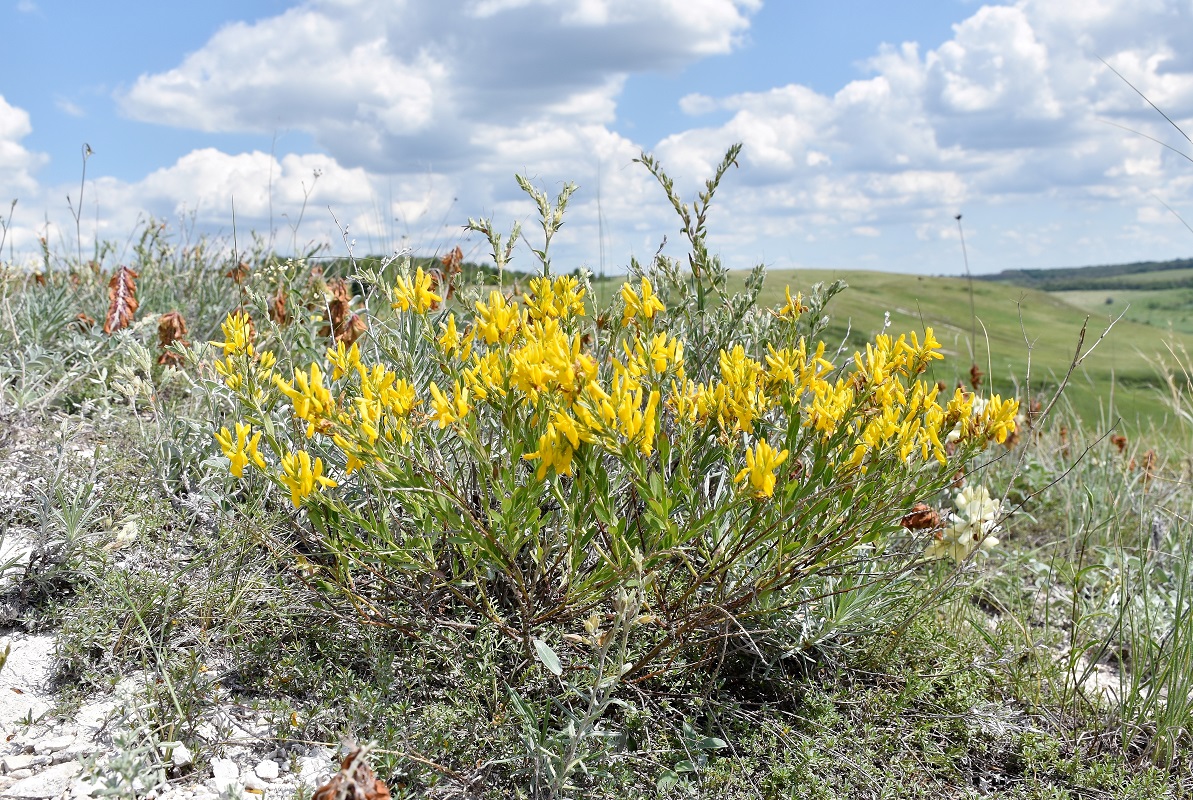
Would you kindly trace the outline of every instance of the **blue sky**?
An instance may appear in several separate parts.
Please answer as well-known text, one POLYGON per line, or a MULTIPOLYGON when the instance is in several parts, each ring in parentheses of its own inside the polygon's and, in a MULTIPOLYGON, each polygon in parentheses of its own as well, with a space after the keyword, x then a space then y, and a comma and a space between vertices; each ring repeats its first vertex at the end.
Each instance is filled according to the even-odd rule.
POLYGON ((733 266, 858 268, 941 274, 961 270, 954 214, 962 211, 975 271, 1186 257, 1193 237, 1164 203, 1192 222, 1191 166, 1151 142, 1105 123, 1124 124, 1179 146, 1183 141, 1097 59, 1103 57, 1183 125, 1193 111, 1193 7, 1176 0, 1039 0, 987 4, 958 0, 813 2, 764 0, 342 0, 76 4, 46 0, 0 1, 0 218, 16 197, 9 241, 30 258, 41 235, 73 247, 74 227, 64 198, 78 196, 81 145, 90 144, 82 237, 123 240, 149 215, 226 236, 235 202, 237 229, 276 230, 279 245, 327 242, 335 254, 345 249, 333 212, 362 251, 447 249, 457 244, 481 258, 480 244, 459 231, 469 215, 530 222, 531 207, 513 183, 517 171, 552 192, 568 179, 581 184, 559 244, 559 263, 598 268, 597 175, 609 272, 679 236, 662 195, 633 159, 642 150, 658 155, 689 197, 731 142, 745 141, 741 169, 731 172, 712 219, 713 243, 733 266))

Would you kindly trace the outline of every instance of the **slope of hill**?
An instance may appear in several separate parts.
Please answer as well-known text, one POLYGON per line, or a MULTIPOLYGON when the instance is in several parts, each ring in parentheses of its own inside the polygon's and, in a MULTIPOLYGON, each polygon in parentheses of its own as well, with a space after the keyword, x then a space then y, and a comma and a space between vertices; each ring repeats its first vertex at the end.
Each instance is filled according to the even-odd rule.
MULTIPOLYGON (((1067 370, 1077 348, 1081 327, 1089 315, 1083 350, 1094 344, 1111 319, 1104 309, 1091 314, 1053 293, 991 281, 974 281, 972 317, 968 282, 962 278, 943 278, 870 272, 782 271, 769 272, 760 302, 769 306, 780 305, 785 284, 803 290, 815 283, 844 279, 850 286, 830 303, 830 342, 844 341, 852 349, 879 332, 889 311, 891 330, 895 333, 932 326, 946 351, 947 359, 935 369, 935 377, 948 383, 967 380, 971 364, 976 361, 994 392, 1025 394, 1030 354, 1031 392, 1035 394, 1056 386, 1067 370)), ((1135 431, 1163 425, 1168 413, 1161 391, 1165 385, 1152 362, 1168 355, 1168 345, 1193 351, 1193 334, 1179 330, 1167 332, 1135 320, 1122 319, 1074 373, 1065 397, 1086 423, 1104 429, 1121 417, 1125 429, 1135 431)), ((745 275, 737 277, 739 287, 745 275)))

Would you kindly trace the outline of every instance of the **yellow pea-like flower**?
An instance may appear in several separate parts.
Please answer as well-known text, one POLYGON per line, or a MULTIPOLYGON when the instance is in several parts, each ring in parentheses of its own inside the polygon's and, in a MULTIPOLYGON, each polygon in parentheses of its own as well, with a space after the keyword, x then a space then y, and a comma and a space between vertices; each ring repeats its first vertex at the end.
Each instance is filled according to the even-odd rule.
POLYGON ((282 457, 280 479, 290 492, 292 502, 295 507, 300 507, 303 499, 321 487, 332 488, 338 485, 336 481, 323 475, 323 464, 321 458, 316 457, 313 461, 305 450, 301 450, 296 453, 288 452, 282 457))
POLYGON ((430 310, 434 310, 442 301, 442 297, 432 291, 433 281, 431 275, 426 272, 419 266, 413 276, 399 276, 395 290, 395 300, 391 307, 405 311, 413 310, 419 314, 423 314, 430 310))
POLYGON ((435 419, 438 423, 440 430, 466 416, 471 410, 469 391, 457 380, 454 387, 454 395, 450 398, 445 395, 433 381, 429 387, 432 397, 431 403, 435 419))
POLYGON ((261 432, 252 433, 251 426, 237 422, 235 426, 235 435, 231 434, 226 427, 222 427, 220 431, 214 435, 224 454, 229 460, 229 473, 238 478, 242 477, 244 468, 250 461, 255 464, 261 469, 265 469, 266 464, 258 449, 261 432))
POLYGON ((775 472, 789 457, 789 450, 776 451, 766 440, 760 440, 754 448, 746 451, 746 466, 737 473, 734 481, 738 483, 747 482, 756 497, 772 497, 777 481, 775 472))
POLYGON ((229 313, 220 327, 225 338, 222 342, 212 341, 212 345, 221 347, 225 358, 235 355, 245 354, 250 358, 254 356, 253 341, 255 337, 255 330, 251 319, 247 312, 238 310, 229 313))
POLYGON ((647 320, 652 320, 657 313, 664 313, 666 309, 663 303, 654 292, 652 285, 646 277, 641 277, 640 292, 636 292, 634 288, 629 282, 625 282, 621 289, 621 296, 625 305, 623 316, 623 325, 628 324, 630 320, 637 316, 641 316, 647 320))

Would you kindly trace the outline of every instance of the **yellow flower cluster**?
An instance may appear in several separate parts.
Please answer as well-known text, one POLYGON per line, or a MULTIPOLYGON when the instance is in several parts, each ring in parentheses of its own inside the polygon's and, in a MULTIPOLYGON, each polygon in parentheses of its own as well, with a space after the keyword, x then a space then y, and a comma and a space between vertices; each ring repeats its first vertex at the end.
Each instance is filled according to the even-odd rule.
POLYGON ((263 470, 266 466, 264 460, 258 449, 261 432, 252 433, 250 426, 239 422, 235 424, 235 437, 224 426, 215 437, 224 454, 229 460, 229 472, 236 477, 242 477, 244 468, 250 461, 263 470))
POLYGON ((269 383, 276 360, 274 354, 269 351, 257 352, 254 347, 255 329, 250 316, 241 309, 228 314, 221 328, 225 341, 211 341, 211 345, 221 348, 224 358, 214 361, 214 369, 223 379, 226 386, 246 399, 259 404, 264 400, 264 394, 260 387, 269 383))
POLYGON ((573 316, 585 316, 584 296, 586 291, 579 287, 579 281, 573 276, 563 276, 552 280, 546 277, 537 277, 530 280, 530 292, 526 300, 527 312, 532 320, 540 321, 548 318, 563 319, 573 316))
POLYGON ((337 481, 323 476, 323 464, 321 458, 316 457, 313 461, 307 451, 301 450, 296 453, 288 452, 281 459, 282 470, 281 481, 289 489, 292 503, 296 508, 301 506, 302 500, 314 491, 316 486, 331 488, 338 486, 337 481))
POLYGON ((323 372, 317 363, 311 362, 308 374, 297 370, 292 381, 285 381, 279 376, 275 376, 274 381, 279 390, 291 399, 296 417, 307 422, 306 437, 311 438, 316 430, 323 432, 327 429, 334 403, 328 390, 323 381, 323 372))
POLYGON ((628 282, 624 284, 621 290, 621 296, 625 306, 623 314, 623 324, 628 324, 631 319, 640 316, 649 321, 654 319, 655 315, 666 311, 664 304, 654 293, 652 285, 646 277, 641 277, 640 291, 635 291, 634 287, 628 282))
POLYGON ((433 292, 433 278, 419 266, 413 276, 399 276, 395 287, 393 308, 403 311, 414 311, 421 314, 438 307, 443 297, 433 292))
MULTIPOLYGON (((848 469, 866 471, 878 459, 946 461, 950 441, 964 444, 1003 441, 1014 429, 1018 403, 995 396, 985 400, 959 390, 942 406, 939 386, 922 378, 931 362, 942 357, 932 330, 896 337, 880 335, 842 369, 826 359, 824 342, 810 348, 802 338, 752 354, 739 344, 719 352, 718 373, 702 384, 687 378, 684 342, 653 322, 667 311, 648 279, 622 285, 623 328, 597 350, 590 349, 581 327, 585 292, 574 277, 535 278, 520 301, 493 289, 461 332, 454 313, 442 316, 433 339, 450 384, 429 381, 422 390, 384 364, 364 364, 356 344, 328 349, 326 359, 331 385, 317 362, 288 381, 276 377, 273 384, 290 401, 295 418, 306 423, 306 437, 326 436, 342 451, 348 474, 366 465, 383 464, 392 447, 408 446, 417 433, 454 430, 478 412, 533 431, 537 447, 522 457, 535 465, 536 478, 575 474, 577 463, 604 454, 624 459, 651 456, 660 437, 710 436, 724 447, 737 485, 756 498, 772 497, 780 485, 779 468, 794 458, 788 475, 798 475, 807 464, 809 442, 848 469), (772 447, 770 434, 799 429, 800 451, 772 447)), ((284 456, 280 478, 294 501, 335 482, 323 476, 323 463, 301 451, 284 456)), ((437 301, 428 278, 419 271, 411 279, 399 279, 396 307, 424 314, 437 301)), ((224 429, 218 437, 238 473, 249 462, 265 469, 247 428, 233 437, 224 429)), ((788 289, 784 306, 773 313, 778 320, 793 324, 806 309, 788 289)), ((239 322, 230 317, 224 328, 230 348, 252 347, 239 322)))
POLYGON ((240 309, 229 314, 221 326, 221 330, 225 338, 224 342, 210 342, 215 346, 221 347, 225 358, 243 354, 250 358, 254 356, 253 345, 255 332, 251 317, 245 312, 240 309))

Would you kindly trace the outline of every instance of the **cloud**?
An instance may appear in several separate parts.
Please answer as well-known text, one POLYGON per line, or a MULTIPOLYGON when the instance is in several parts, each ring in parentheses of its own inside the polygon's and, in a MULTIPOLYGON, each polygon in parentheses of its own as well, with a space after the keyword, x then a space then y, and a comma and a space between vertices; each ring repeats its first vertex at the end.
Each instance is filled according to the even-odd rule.
POLYGON ((56 97, 54 105, 61 111, 69 116, 81 118, 86 116, 86 112, 79 105, 68 99, 61 97, 56 97))
MULTIPOLYGON (((1160 203, 1179 208, 1193 185, 1193 171, 1155 143, 1105 124, 1110 121, 1180 145, 1182 141, 1129 86, 1098 60, 1099 55, 1183 126, 1193 124, 1193 7, 1182 0, 1020 0, 977 7, 944 41, 883 45, 864 63, 860 77, 829 93, 796 83, 716 97, 696 91, 678 100, 689 125, 658 142, 635 142, 616 132, 619 99, 630 75, 676 71, 711 55, 731 53, 742 45, 760 0, 464 0, 455 4, 309 0, 271 18, 225 26, 171 69, 141 76, 116 99, 131 119, 214 134, 305 131, 322 152, 281 156, 201 147, 137 181, 96 180, 95 193, 112 236, 124 236, 138 210, 166 217, 189 213, 207 225, 228 229, 234 196, 238 228, 287 231, 303 215, 299 235, 341 245, 328 206, 363 247, 433 249, 461 237, 459 225, 468 216, 491 215, 503 229, 515 218, 533 230, 532 208, 513 180, 516 171, 553 193, 568 179, 580 183, 567 224, 553 245, 562 263, 591 265, 603 233, 615 267, 652 254, 665 234, 675 241, 679 229, 657 184, 634 160, 643 145, 659 156, 685 199, 700 189, 731 143, 744 142, 743 153, 716 196, 712 245, 738 266, 763 258, 775 266, 882 264, 888 268, 938 272, 953 270, 956 227, 952 214, 964 209, 971 259, 977 269, 1161 257, 1187 252, 1186 234, 1160 203)), ((25 112, 0 104, 0 186, 30 186, 43 158, 20 145, 30 128, 25 112)), ((68 187, 36 187, 44 197, 61 197, 68 187)))
POLYGON ((683 113, 692 116, 697 116, 707 114, 717 110, 720 106, 714 98, 700 93, 691 93, 681 98, 679 102, 680 108, 683 113))
MULTIPOLYGON (((1124 0, 1024 0, 1010 5, 983 6, 955 27, 951 39, 927 49, 913 43, 884 47, 864 65, 869 74, 828 95, 797 84, 715 98, 692 94, 680 106, 693 116, 718 109, 733 112, 722 124, 694 127, 665 138, 656 151, 689 187, 711 170, 729 142, 744 141, 740 174, 733 174, 721 201, 732 208, 730 227, 767 230, 766 218, 786 221, 788 235, 814 230, 817 241, 845 241, 904 223, 922 239, 961 206, 991 208, 1033 205, 1045 215, 1024 220, 1025 227, 1047 226, 1094 198, 1123 205, 1123 220, 1134 218, 1136 204, 1157 205, 1148 193, 1171 201, 1193 185, 1178 157, 1144 138, 1117 131, 1103 121, 1117 122, 1169 141, 1180 139, 1145 102, 1098 60, 1099 54, 1184 127, 1193 109, 1193 7, 1173 0, 1135 3, 1124 0)), ((1149 214, 1145 219, 1159 230, 1172 220, 1149 214)), ((1186 249, 1177 230, 1165 245, 1186 249)), ((1037 248, 1023 246, 1024 257, 1047 257, 1037 248)), ((1119 243, 1126 259, 1131 235, 1124 233, 1119 243)), ((1105 261, 1105 250, 1088 256, 1105 261)))
POLYGON ((313 0, 269 19, 226 26, 173 70, 142 76, 118 99, 123 112, 135 119, 210 132, 271 132, 281 127, 306 131, 340 163, 385 173, 431 168, 458 169, 490 158, 492 139, 472 135, 475 129, 515 131, 526 126, 608 124, 614 119, 616 97, 627 75, 639 72, 674 70, 708 55, 727 53, 736 46, 760 0, 492 0, 451 7, 412 2, 362 3, 346 0, 313 0))
POLYGON ((36 190, 37 186, 33 173, 47 161, 44 155, 29 151, 20 142, 33 131, 28 113, 22 109, 11 105, 0 94, 0 198, 8 199, 4 196, 20 197, 36 190))

